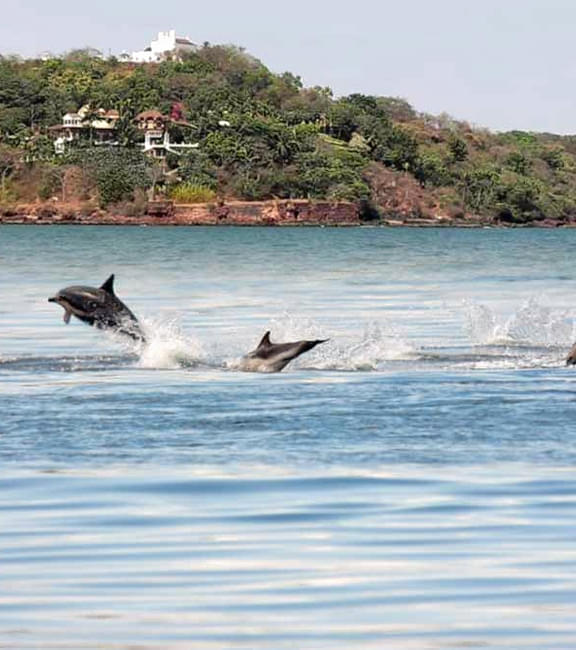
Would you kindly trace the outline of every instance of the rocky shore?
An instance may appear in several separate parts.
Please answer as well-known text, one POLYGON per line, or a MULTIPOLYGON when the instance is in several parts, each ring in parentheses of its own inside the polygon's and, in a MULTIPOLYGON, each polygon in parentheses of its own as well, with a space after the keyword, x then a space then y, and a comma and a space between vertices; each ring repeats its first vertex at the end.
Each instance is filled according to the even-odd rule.
POLYGON ((352 226, 361 224, 358 206, 352 203, 316 201, 275 201, 247 202, 237 201, 196 204, 177 204, 167 201, 153 201, 139 209, 129 204, 104 210, 85 204, 66 204, 58 202, 49 202, 18 205, 0 209, 0 223, 10 224, 48 224, 109 225, 177 225, 181 226, 202 225, 240 225, 244 226, 277 225, 313 225, 352 226))
MULTIPOLYGON (((444 214, 421 215, 407 214, 367 214, 365 209, 356 203, 303 200, 272 200, 268 201, 232 201, 197 204, 175 204, 169 201, 152 201, 138 210, 131 204, 104 210, 89 204, 56 202, 51 201, 0 207, 0 224, 73 225, 86 225, 213 226, 220 225, 253 226, 342 226, 377 225, 395 227, 518 227, 518 224, 506 223, 471 215, 448 216, 444 214)), ((550 220, 545 220, 521 225, 544 227, 575 226, 575 224, 550 220)))

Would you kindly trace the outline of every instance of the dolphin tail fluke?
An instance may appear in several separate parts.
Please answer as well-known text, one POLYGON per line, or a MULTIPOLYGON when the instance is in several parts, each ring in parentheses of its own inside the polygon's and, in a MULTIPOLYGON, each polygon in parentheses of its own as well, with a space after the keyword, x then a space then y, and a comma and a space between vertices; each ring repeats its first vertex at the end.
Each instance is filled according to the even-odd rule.
POLYGON ((318 345, 323 343, 329 341, 329 339, 325 339, 321 340, 322 339, 318 339, 314 340, 305 341, 306 345, 304 352, 312 349, 318 345))

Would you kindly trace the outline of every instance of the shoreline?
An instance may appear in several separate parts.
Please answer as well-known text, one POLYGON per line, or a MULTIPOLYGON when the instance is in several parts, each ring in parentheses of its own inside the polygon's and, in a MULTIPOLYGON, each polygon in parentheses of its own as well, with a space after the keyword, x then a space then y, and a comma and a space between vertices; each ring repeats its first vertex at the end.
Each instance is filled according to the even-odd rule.
POLYGON ((576 223, 551 220, 522 223, 508 223, 472 215, 464 215, 454 218, 442 214, 426 217, 419 215, 385 215, 378 219, 363 219, 360 206, 354 203, 312 200, 224 201, 215 203, 175 204, 169 201, 151 201, 136 215, 136 206, 131 204, 103 210, 90 204, 56 202, 52 201, 23 204, 0 208, 0 225, 60 225, 109 226, 191 226, 300 227, 370 227, 413 228, 542 228, 575 227, 576 223))

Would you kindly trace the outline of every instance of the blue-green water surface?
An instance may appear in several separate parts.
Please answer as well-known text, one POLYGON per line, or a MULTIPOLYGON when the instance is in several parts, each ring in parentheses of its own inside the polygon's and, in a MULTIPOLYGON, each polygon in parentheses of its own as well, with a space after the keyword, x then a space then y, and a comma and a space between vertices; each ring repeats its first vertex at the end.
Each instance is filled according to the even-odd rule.
POLYGON ((576 373, 563 362, 575 338, 576 276, 572 259, 576 231, 427 229, 2 227, 0 238, 0 647, 27 650, 243 648, 506 648, 563 649, 576 647, 576 373), (150 341, 143 349, 74 320, 66 327, 61 308, 46 299, 67 284, 98 285, 115 272, 117 293, 141 319, 150 341), (275 375, 239 372, 238 361, 269 330, 277 341, 311 338, 331 339, 275 375))

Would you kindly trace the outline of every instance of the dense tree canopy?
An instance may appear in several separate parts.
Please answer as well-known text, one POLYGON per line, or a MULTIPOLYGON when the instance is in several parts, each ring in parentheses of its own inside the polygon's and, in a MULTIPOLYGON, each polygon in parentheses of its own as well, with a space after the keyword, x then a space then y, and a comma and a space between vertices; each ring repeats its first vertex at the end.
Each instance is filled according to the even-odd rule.
POLYGON ((404 99, 357 94, 335 99, 328 87, 304 88, 301 78, 291 73, 275 74, 239 47, 207 44, 178 61, 139 65, 104 58, 90 48, 43 60, 23 60, 13 57, 0 57, 0 201, 23 200, 63 193, 61 181, 72 167, 81 180, 81 195, 104 205, 133 199, 137 191, 162 188, 173 196, 215 196, 250 199, 284 198, 311 198, 383 203, 383 188, 412 188, 422 206, 486 215, 512 223, 552 218, 570 220, 576 215, 576 138, 519 132, 492 134, 443 115, 436 117, 417 113, 404 99), (115 147, 93 147, 91 140, 79 140, 57 156, 52 127, 61 123, 63 115, 83 107, 119 111, 115 147), (182 117, 170 125, 171 138, 177 142, 196 142, 198 147, 180 156, 168 155, 160 173, 158 166, 142 153, 134 118, 141 111, 155 109, 168 116, 175 105, 181 106, 182 117))

